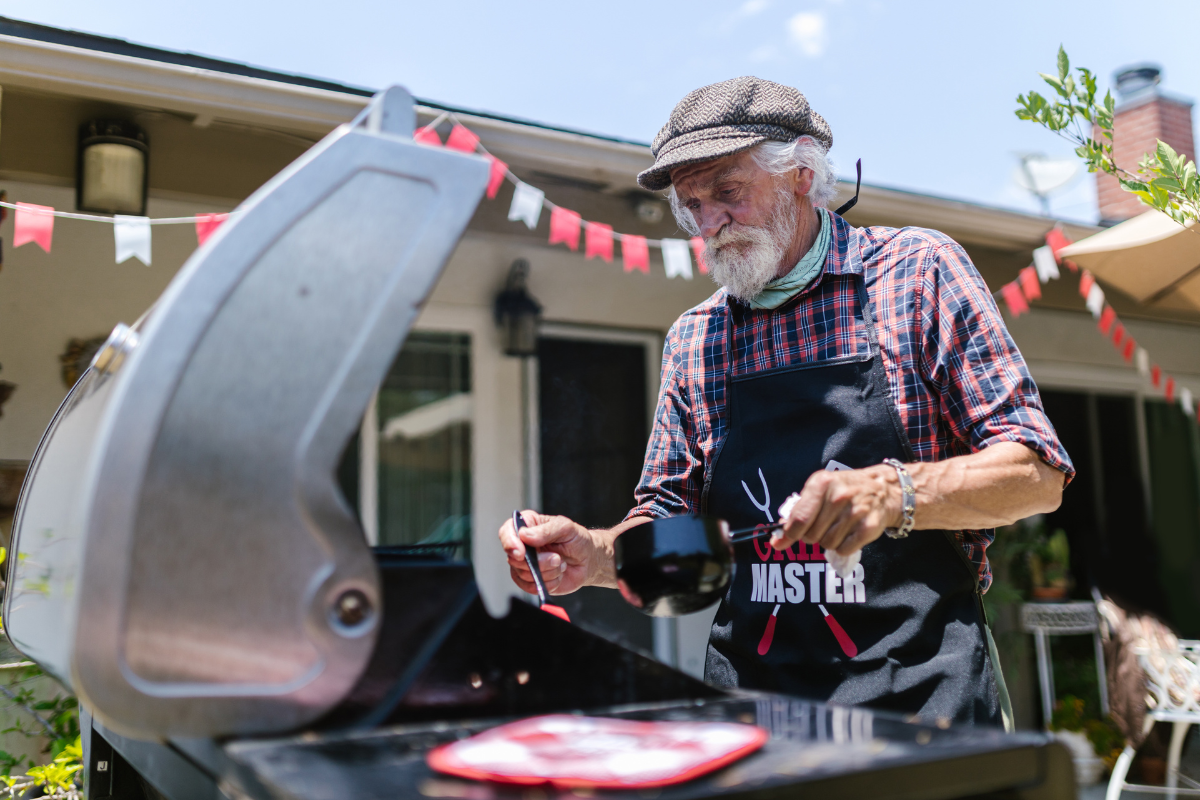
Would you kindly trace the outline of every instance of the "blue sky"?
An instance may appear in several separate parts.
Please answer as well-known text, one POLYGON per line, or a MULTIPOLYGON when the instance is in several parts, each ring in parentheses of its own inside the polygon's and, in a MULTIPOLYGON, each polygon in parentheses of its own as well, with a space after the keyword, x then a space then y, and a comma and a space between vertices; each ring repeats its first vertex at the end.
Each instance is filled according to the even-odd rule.
MULTIPOLYGON (((495 0, 340 0, 336 3, 301 0, 210 0, 206 3, 138 0, 0 0, 1 15, 373 87, 402 82, 419 97, 649 142, 675 102, 693 87, 748 73, 797 86, 833 127, 835 161, 844 177, 861 156, 867 182, 1033 211, 1037 204, 1011 180, 1018 151, 1070 157, 1069 145, 1012 115, 1015 95, 1038 85, 1037 71, 1051 71, 1058 45, 1063 42, 1075 63, 1096 69, 1107 86, 1115 68, 1149 59, 1165 68, 1164 88, 1180 96, 1200 97, 1199 3, 1194 0, 1154 2, 1093 2, 942 0, 749 0, 672 2, 609 0, 603 3, 495 0)), ((1051 202, 1055 213, 1078 220, 1095 218, 1092 177, 1084 175, 1051 202)))

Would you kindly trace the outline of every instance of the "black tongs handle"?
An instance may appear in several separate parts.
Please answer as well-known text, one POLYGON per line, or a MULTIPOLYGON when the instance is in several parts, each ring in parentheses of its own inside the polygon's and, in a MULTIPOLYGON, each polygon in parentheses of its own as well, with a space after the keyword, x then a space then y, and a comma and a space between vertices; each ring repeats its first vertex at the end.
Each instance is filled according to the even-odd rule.
MULTIPOLYGON (((532 574, 533 580, 536 586, 538 598, 540 606, 549 602, 549 596, 538 562, 538 552, 536 548, 525 544, 525 560, 532 574)), ((526 525, 520 510, 514 510, 513 515, 514 530, 518 531, 526 525)))

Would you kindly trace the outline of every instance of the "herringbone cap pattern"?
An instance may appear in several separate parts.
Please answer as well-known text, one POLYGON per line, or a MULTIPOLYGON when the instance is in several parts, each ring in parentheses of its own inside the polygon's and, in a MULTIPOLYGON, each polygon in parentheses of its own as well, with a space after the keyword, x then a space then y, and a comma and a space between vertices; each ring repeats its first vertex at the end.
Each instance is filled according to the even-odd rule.
POLYGON ((832 134, 828 123, 810 107, 804 95, 797 89, 754 77, 745 76, 713 84, 690 92, 675 106, 667 122, 655 137, 651 148, 656 160, 653 166, 638 175, 638 183, 649 191, 662 191, 671 185, 670 171, 675 168, 736 153, 768 140, 790 142, 803 135, 810 135, 827 148, 832 147, 832 134))

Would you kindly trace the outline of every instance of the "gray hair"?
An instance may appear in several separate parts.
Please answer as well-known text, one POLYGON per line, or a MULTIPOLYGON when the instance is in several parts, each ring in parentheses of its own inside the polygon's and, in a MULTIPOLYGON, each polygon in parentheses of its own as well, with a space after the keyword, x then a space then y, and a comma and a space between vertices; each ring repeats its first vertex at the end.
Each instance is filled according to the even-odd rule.
MULTIPOLYGON (((804 135, 791 142, 765 141, 752 148, 750 153, 758 166, 771 175, 781 175, 794 170, 805 168, 813 169, 814 179, 807 196, 813 207, 825 207, 837 194, 837 178, 826 147, 811 136, 804 135)), ((682 205, 678 198, 674 185, 667 192, 672 212, 679 226, 691 236, 700 236, 699 229, 690 211, 682 205)))

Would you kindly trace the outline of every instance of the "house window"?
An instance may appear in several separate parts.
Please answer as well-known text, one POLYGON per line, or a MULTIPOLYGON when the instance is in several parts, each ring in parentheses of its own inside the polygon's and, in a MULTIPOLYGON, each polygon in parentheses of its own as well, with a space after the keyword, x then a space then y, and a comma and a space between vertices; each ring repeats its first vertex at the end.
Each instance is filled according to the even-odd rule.
MULTIPOLYGON (((364 447, 374 451, 366 453, 362 478, 374 485, 375 524, 373 540, 380 546, 418 546, 468 559, 471 528, 471 435, 472 401, 470 377, 470 336, 456 333, 411 332, 380 386, 372 415, 368 413, 363 432, 364 447)), ((365 512, 373 503, 362 503, 365 512)))

